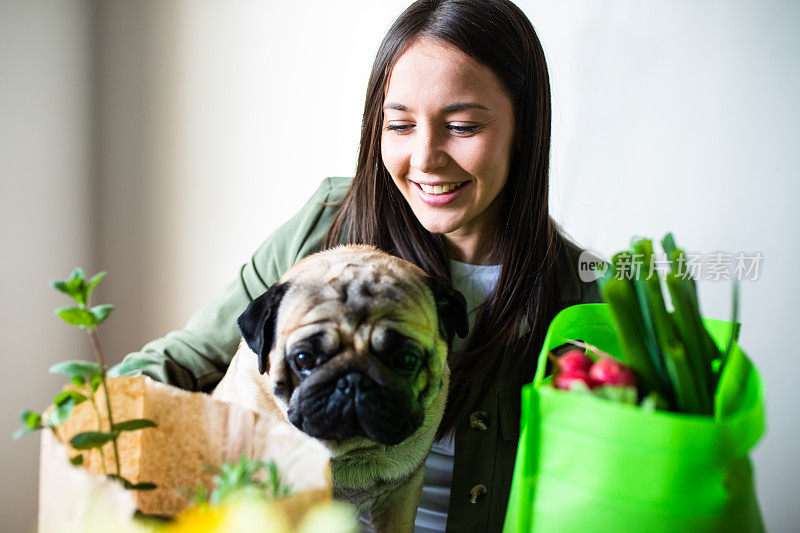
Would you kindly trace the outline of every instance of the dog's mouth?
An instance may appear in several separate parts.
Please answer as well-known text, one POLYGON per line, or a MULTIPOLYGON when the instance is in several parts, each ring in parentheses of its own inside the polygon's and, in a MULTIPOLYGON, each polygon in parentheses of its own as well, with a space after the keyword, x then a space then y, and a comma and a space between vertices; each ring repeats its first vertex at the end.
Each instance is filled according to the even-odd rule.
POLYGON ((424 422, 424 411, 411 391, 399 390, 380 386, 364 374, 353 372, 341 376, 337 379, 316 386, 298 387, 290 400, 287 415, 290 422, 308 435, 322 440, 343 441, 359 436, 383 445, 397 445, 414 433, 424 422))

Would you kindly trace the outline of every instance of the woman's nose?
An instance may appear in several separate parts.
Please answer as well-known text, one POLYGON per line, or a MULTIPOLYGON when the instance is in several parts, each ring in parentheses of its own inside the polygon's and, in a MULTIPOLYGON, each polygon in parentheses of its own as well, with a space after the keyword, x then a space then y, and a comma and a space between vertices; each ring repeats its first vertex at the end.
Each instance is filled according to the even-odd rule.
POLYGON ((429 173, 447 165, 448 157, 447 153, 442 145, 442 141, 434 131, 428 129, 426 130, 417 130, 413 144, 410 165, 414 168, 422 172, 429 173))

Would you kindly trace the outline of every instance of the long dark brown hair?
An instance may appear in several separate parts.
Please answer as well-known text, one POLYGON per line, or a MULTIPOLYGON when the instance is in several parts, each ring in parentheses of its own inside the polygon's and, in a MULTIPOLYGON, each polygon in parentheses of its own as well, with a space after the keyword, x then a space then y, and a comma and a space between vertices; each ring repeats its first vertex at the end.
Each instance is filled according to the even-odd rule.
POLYGON ((492 70, 509 94, 514 106, 515 127, 514 148, 506 184, 500 193, 497 223, 490 253, 502 266, 498 284, 481 309, 465 350, 450 356, 451 379, 446 411, 438 432, 440 437, 455 429, 474 382, 483 383, 482 394, 502 372, 511 372, 517 387, 532 379, 544 333, 558 306, 559 286, 555 264, 563 239, 549 214, 548 187, 551 117, 549 77, 542 47, 528 18, 509 0, 419 0, 407 8, 391 26, 377 53, 367 88, 356 174, 322 246, 329 247, 343 242, 372 244, 416 264, 431 275, 451 278, 443 235, 430 233, 422 226, 392 180, 381 159, 382 106, 390 72, 397 58, 417 39, 428 38, 454 46, 492 70), (519 335, 527 322, 531 332, 519 335))

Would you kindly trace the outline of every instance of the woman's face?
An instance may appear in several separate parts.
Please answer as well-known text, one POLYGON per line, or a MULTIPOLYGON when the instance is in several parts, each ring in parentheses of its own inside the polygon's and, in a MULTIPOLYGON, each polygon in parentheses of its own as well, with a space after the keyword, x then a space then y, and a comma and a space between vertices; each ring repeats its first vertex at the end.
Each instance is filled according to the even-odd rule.
POLYGON ((445 234, 451 244, 492 235, 487 231, 495 222, 496 200, 507 179, 511 158, 514 128, 513 103, 499 80, 491 70, 457 49, 429 39, 420 39, 410 46, 397 60, 390 74, 385 96, 382 138, 382 159, 394 182, 423 226, 430 232, 445 234))

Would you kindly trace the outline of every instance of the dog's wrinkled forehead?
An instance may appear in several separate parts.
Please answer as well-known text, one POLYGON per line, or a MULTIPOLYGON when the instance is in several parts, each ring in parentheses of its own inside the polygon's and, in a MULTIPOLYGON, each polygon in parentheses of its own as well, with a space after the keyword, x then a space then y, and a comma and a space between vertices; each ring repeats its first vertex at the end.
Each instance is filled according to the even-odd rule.
POLYGON ((421 314, 420 319, 433 319, 430 297, 421 278, 400 277, 393 269, 367 262, 329 263, 324 270, 318 268, 291 278, 287 295, 300 304, 281 311, 287 316, 280 316, 279 323, 308 324, 334 315, 354 326, 368 318, 375 319, 386 317, 407 320, 416 314, 421 314))
POLYGON ((314 275, 309 279, 296 279, 295 284, 307 291, 308 297, 320 300, 336 300, 351 307, 368 306, 375 302, 396 301, 401 301, 403 293, 399 285, 406 285, 407 281, 399 279, 389 271, 380 269, 376 264, 368 263, 350 263, 329 265, 325 276, 314 275))

